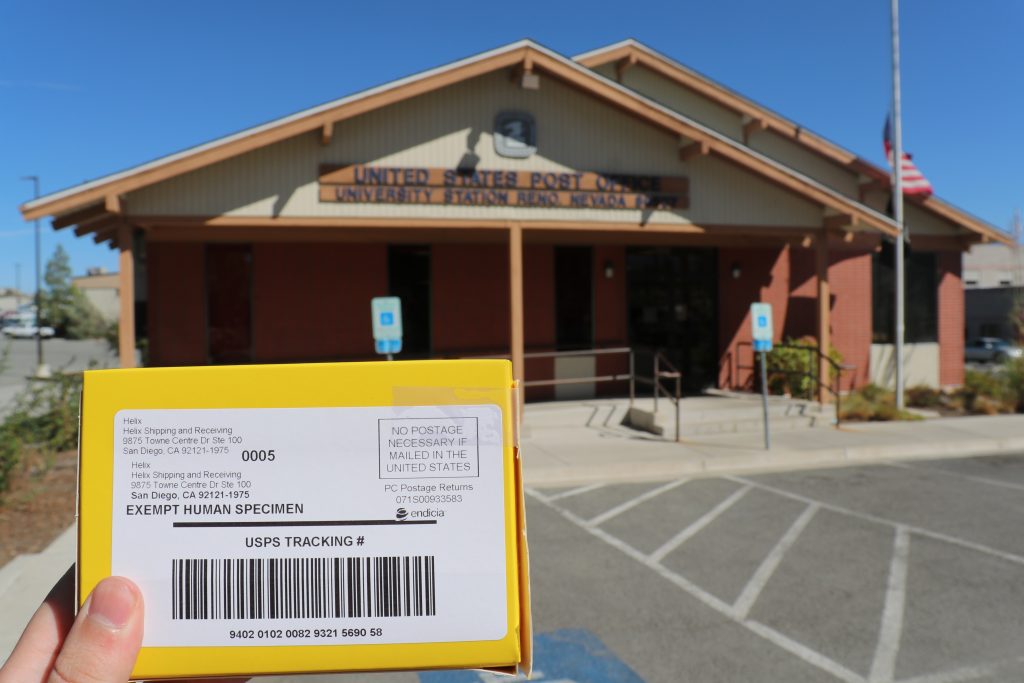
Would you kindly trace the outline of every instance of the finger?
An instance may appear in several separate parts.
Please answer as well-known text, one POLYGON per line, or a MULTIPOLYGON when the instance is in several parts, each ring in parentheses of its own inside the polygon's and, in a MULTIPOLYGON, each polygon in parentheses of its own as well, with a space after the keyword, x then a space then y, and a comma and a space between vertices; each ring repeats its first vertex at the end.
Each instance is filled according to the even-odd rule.
POLYGON ((73 622, 74 598, 74 566, 72 566, 57 583, 33 616, 7 661, 0 670, 0 683, 42 683, 47 678, 66 635, 73 622))
POLYGON ((131 581, 121 577, 110 577, 99 583, 84 604, 55 662, 49 683, 125 683, 129 678, 141 644, 143 631, 143 605, 141 593, 131 581))

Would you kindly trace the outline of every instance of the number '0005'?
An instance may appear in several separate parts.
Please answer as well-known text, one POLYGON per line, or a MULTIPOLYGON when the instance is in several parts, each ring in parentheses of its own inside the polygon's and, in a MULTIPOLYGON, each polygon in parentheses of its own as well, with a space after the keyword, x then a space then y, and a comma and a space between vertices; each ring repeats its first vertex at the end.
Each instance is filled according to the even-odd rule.
POLYGON ((241 454, 243 462, 273 462, 276 458, 275 453, 275 449, 270 449, 268 450, 243 450, 241 454))

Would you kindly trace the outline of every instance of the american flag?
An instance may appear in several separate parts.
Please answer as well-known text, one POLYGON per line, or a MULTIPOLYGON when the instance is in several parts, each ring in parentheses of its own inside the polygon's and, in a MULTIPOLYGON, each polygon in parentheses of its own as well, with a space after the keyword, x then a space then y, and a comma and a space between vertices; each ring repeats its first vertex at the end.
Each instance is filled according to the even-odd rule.
MULTIPOLYGON (((933 189, 930 183, 917 168, 913 163, 911 155, 903 151, 901 165, 902 188, 904 195, 927 197, 933 193, 933 189)), ((886 117, 883 139, 886 158, 891 169, 893 166, 893 153, 891 141, 890 119, 886 117)))

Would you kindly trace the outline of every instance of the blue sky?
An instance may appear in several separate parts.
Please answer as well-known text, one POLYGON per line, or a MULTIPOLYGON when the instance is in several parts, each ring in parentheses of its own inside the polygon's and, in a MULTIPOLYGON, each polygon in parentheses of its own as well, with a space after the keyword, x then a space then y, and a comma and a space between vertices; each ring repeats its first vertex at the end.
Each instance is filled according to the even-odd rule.
MULTIPOLYGON (((32 225, 23 221, 17 209, 33 190, 20 176, 40 175, 44 193, 80 183, 340 96, 527 37, 569 56, 631 36, 877 163, 882 163, 881 129, 890 99, 889 0, 676 0, 672 2, 353 2, 196 0, 148 1, 9 0, 0 6, 0 287, 15 285, 15 263, 22 263, 22 287, 29 290, 33 276, 32 225)), ((902 0, 904 143, 941 197, 1004 229, 1024 201, 1023 52, 1019 47, 1024 25, 1024 3, 1017 0, 902 0)), ((76 274, 95 264, 116 270, 116 253, 65 231, 54 231, 43 221, 43 261, 59 242, 70 252, 76 274)))

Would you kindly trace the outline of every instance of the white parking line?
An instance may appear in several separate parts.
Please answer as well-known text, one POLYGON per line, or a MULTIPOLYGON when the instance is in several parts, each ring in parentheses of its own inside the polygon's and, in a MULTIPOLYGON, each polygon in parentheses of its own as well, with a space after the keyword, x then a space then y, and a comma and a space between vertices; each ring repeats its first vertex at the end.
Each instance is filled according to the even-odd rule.
POLYGON ((931 473, 941 474, 950 477, 963 479, 983 484, 1019 491, 1024 491, 1024 484, 996 480, 978 476, 959 473, 943 469, 939 467, 931 467, 921 464, 913 464, 898 462, 884 463, 894 468, 895 467, 911 470, 922 470, 931 473))
POLYGON ((596 483, 582 486, 558 493, 547 497, 547 500, 554 501, 582 494, 604 487, 605 483, 596 483))
MULTIPOLYGON (((732 606, 699 587, 691 581, 669 569, 620 539, 595 526, 571 512, 554 504, 550 499, 527 490, 535 498, 584 530, 652 570, 690 595, 727 618, 802 660, 822 670, 847 683, 867 683, 864 678, 831 659, 795 641, 770 627, 755 621, 739 617, 732 606)), ((750 487, 746 487, 731 494, 737 501, 750 487)))
POLYGON ((878 524, 895 528, 903 527, 913 534, 954 545, 1004 560, 1015 564, 1024 565, 1024 556, 1000 550, 987 546, 912 525, 905 524, 818 500, 738 476, 726 476, 722 478, 741 484, 749 485, 788 498, 809 504, 817 504, 823 509, 878 524))
POLYGON ((688 479, 681 479, 669 483, 646 492, 607 511, 598 515, 587 522, 588 525, 597 526, 665 492, 675 488, 689 481, 688 479))
MULTIPOLYGON (((1014 659, 987 665, 982 665, 957 669, 951 671, 935 673, 902 680, 898 683, 964 683, 986 677, 994 676, 1009 669, 1018 667, 1024 661, 1024 657, 1014 659)), ((1020 680, 1016 678, 1007 678, 1004 680, 1020 680)))
POLYGON ((757 621, 747 619, 741 622, 752 631, 781 648, 797 656, 801 659, 831 674, 837 678, 848 683, 865 683, 865 679, 861 676, 822 654, 757 621))
POLYGON ((653 562, 659 562, 666 556, 702 530, 738 501, 751 490, 751 486, 747 485, 740 488, 701 517, 650 554, 649 559, 653 562))
POLYGON ((894 680, 896 660, 899 652, 906 601, 906 589, 909 555, 909 532, 906 527, 897 527, 894 539, 894 544, 878 640, 869 678, 872 683, 890 683, 894 680))
POLYGON ((763 561, 744 588, 736 602, 734 608, 738 616, 745 619, 786 553, 795 542, 819 509, 818 505, 814 504, 808 506, 795 521, 763 561))

